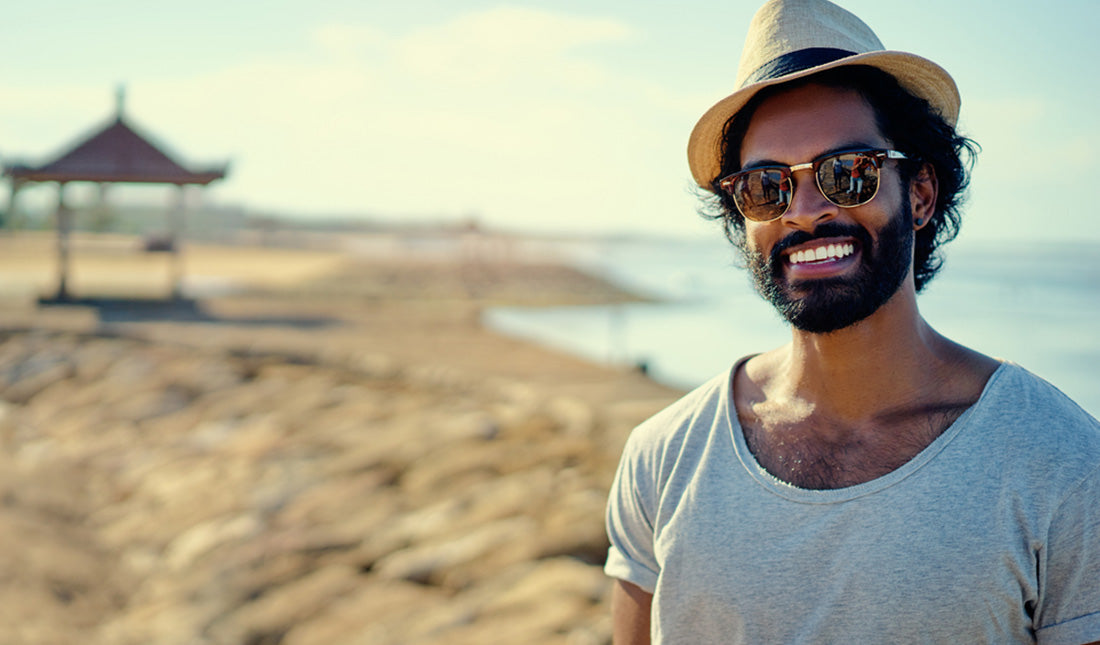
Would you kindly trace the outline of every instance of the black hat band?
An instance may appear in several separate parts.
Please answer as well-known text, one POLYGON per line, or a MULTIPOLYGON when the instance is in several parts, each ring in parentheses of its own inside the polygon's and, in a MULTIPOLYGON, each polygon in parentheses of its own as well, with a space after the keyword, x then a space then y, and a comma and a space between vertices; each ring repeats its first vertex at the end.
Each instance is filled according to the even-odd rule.
POLYGON ((758 82, 779 78, 848 57, 856 55, 856 52, 833 48, 808 48, 784 54, 769 61, 759 67, 747 78, 742 87, 758 82))

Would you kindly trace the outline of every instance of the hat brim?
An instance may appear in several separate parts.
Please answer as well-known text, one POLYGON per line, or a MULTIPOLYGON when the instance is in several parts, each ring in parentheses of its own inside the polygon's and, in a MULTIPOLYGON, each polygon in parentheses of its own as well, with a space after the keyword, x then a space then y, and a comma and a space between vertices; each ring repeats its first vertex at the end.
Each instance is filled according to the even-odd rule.
POLYGON ((894 76, 907 91, 928 101, 951 126, 955 125, 959 116, 960 98, 956 83, 945 70, 934 62, 910 53, 895 51, 876 51, 855 55, 779 77, 747 85, 713 105, 699 120, 693 130, 688 145, 689 164, 695 182, 704 189, 712 190, 712 183, 721 171, 721 158, 725 126, 728 120, 746 105, 753 96, 765 88, 799 79, 827 70, 844 66, 863 65, 877 68, 894 76))

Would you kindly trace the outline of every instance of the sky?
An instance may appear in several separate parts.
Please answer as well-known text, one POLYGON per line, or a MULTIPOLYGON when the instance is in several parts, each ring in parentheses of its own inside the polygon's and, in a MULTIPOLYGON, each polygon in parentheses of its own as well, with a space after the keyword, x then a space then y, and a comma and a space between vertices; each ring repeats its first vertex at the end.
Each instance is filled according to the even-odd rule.
MULTIPOLYGON (((0 74, 0 161, 44 162, 114 117, 117 86, 125 84, 127 119, 186 163, 199 167, 230 162, 229 177, 205 191, 204 201, 256 213, 300 217, 362 216, 397 221, 474 220, 494 229, 562 233, 711 234, 716 228, 699 217, 685 152, 690 129, 706 109, 733 90, 740 50, 758 0, 656 2, 651 0, 347 0, 281 1, 40 0, 6 7, 0 35, 6 54, 0 74)), ((981 145, 960 240, 1100 239, 1100 221, 1085 200, 1100 142, 1099 1, 927 0, 839 1, 873 28, 888 48, 914 52, 942 64, 955 78, 963 95, 961 130, 981 145)), ((31 206, 54 199, 52 189, 39 188, 24 197, 31 206)), ((123 199, 161 199, 145 189, 123 199)))

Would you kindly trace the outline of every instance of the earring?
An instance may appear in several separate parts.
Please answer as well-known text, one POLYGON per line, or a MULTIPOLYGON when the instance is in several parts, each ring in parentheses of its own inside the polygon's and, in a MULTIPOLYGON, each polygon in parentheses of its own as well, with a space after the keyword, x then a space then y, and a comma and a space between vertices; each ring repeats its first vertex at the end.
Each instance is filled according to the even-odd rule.
POLYGON ((922 218, 919 218, 915 219, 914 224, 919 227, 923 224, 924 220, 922 218))

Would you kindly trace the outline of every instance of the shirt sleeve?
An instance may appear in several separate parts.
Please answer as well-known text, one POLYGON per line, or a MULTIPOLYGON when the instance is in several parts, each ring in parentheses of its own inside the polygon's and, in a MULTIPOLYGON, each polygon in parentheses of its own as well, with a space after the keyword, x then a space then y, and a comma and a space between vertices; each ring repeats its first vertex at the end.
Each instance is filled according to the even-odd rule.
POLYGON ((1045 572, 1041 572, 1040 608, 1037 619, 1040 626, 1037 632, 1038 642, 1043 645, 1078 645, 1100 640, 1100 466, 1098 466, 1073 489, 1060 506, 1052 522, 1047 544, 1047 552, 1041 556, 1041 566, 1045 563, 1045 572))
POLYGON ((646 464, 638 447, 637 432, 628 441, 611 488, 607 509, 606 524, 610 545, 605 571, 608 576, 630 582, 650 593, 654 592, 660 568, 655 555, 653 521, 655 505, 655 474, 646 464))

